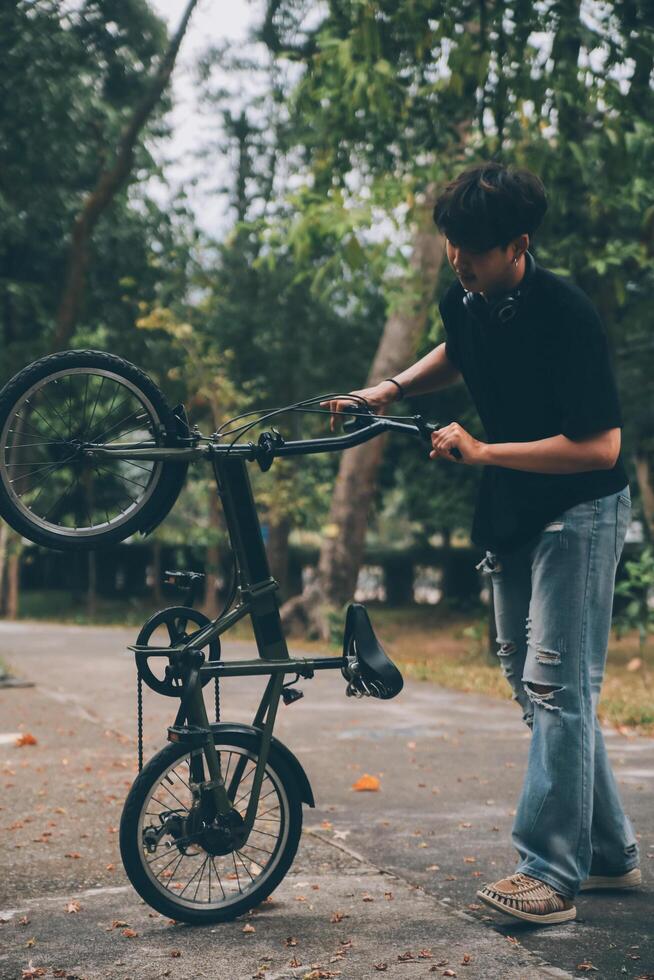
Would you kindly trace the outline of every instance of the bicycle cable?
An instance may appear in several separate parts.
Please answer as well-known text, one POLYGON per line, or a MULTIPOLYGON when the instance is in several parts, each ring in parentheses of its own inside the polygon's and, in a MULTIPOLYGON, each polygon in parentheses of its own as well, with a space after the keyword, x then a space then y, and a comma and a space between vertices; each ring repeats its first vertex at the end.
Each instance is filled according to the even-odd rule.
MULTIPOLYGON (((309 413, 348 416, 368 419, 377 417, 369 412, 335 411, 324 409, 312 409, 307 407, 318 401, 331 400, 336 400, 340 398, 350 398, 367 406, 368 402, 363 396, 335 393, 327 395, 318 395, 293 404, 272 410, 266 410, 257 418, 234 429, 229 429, 225 434, 231 434, 236 432, 236 436, 229 445, 227 455, 240 437, 251 428, 277 415, 292 411, 304 411, 309 413)), ((400 421, 413 420, 413 416, 380 416, 386 419, 400 421)), ((226 421, 221 428, 247 414, 254 414, 250 412, 226 421)))

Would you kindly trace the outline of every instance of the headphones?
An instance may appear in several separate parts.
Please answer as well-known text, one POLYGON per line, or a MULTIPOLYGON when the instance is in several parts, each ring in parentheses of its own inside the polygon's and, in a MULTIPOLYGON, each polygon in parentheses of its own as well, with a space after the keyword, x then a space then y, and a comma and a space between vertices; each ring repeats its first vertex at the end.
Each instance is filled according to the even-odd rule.
POLYGON ((514 318, 518 312, 522 301, 528 292, 532 281, 536 266, 535 260, 528 249, 525 253, 526 266, 524 275, 521 281, 513 291, 504 295, 492 303, 488 303, 481 294, 465 290, 463 300, 464 307, 478 319, 484 321, 488 320, 492 323, 505 324, 514 318))

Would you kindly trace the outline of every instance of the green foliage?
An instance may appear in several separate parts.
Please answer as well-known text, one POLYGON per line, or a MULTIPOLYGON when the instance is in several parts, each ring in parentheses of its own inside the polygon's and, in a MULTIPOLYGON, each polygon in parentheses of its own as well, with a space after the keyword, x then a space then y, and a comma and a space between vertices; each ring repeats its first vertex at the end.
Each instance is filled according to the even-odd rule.
POLYGON ((654 633, 654 609, 649 605, 654 592, 654 549, 650 546, 644 548, 637 559, 625 562, 626 578, 616 584, 615 593, 625 597, 629 600, 624 609, 615 617, 614 621, 618 635, 622 635, 629 629, 638 629, 640 650, 642 654, 649 633, 654 633))

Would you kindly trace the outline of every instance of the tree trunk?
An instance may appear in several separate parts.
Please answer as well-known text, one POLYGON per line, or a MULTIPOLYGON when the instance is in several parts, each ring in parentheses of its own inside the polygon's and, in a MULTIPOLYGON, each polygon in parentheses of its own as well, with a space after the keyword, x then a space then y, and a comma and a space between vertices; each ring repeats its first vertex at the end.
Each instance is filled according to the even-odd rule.
POLYGON ((86 609, 87 615, 91 621, 95 618, 97 610, 97 563, 95 550, 88 553, 88 581, 86 609))
POLYGON ((6 618, 9 620, 14 620, 18 617, 19 603, 19 590, 20 560, 22 547, 20 546, 11 552, 8 560, 7 599, 6 618))
POLYGON ((57 314, 53 350, 60 350, 68 345, 74 329, 84 291, 86 271, 89 261, 92 232, 98 220, 129 176, 133 162, 134 151, 138 137, 166 87, 173 69, 178 51, 191 15, 198 0, 189 0, 178 29, 171 41, 150 84, 148 92, 136 107, 119 140, 113 165, 101 171, 95 186, 85 200, 73 224, 65 283, 57 314))
POLYGON ((8 526, 4 521, 0 520, 0 615, 4 613, 6 608, 5 599, 5 587, 7 563, 7 547, 9 530, 8 526))
MULTIPOLYGON (((345 451, 342 455, 327 526, 331 532, 324 539, 319 560, 317 581, 300 597, 296 597, 282 607, 282 620, 286 626, 287 616, 298 616, 298 599, 304 607, 305 617, 323 639, 329 638, 328 608, 341 606, 353 596, 363 555, 370 507, 375 489, 377 474, 387 436, 385 435, 345 451)), ((411 274, 406 283, 406 298, 403 304, 388 318, 366 382, 367 387, 406 368, 415 358, 416 347, 425 325, 428 310, 432 300, 444 254, 444 239, 433 224, 432 213, 436 195, 436 184, 430 184, 419 207, 417 225, 410 262, 411 274)))

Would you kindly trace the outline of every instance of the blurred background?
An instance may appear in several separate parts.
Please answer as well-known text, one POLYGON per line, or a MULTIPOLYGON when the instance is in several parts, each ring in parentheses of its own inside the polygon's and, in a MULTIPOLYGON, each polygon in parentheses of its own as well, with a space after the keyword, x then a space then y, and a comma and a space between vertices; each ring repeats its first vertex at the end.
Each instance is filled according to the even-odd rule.
MULTIPOLYGON (((652 297, 654 281, 654 41, 651 9, 645 1, 585 2, 578 0, 439 2, 420 0, 231 0, 14 0, 0 8, 0 383, 39 356, 59 349, 90 347, 116 352, 137 364, 207 433, 238 413, 290 404, 311 395, 356 389, 400 371, 444 339, 437 301, 453 280, 430 210, 439 188, 466 166, 490 159, 534 169, 546 184, 551 206, 531 248, 539 263, 577 283, 592 299, 607 328, 625 419, 621 446, 631 485, 633 517, 619 571, 605 709, 615 722, 654 731, 650 638, 654 625, 654 433, 652 297)), ((353 453, 278 460, 266 474, 249 467, 273 575, 279 583, 285 624, 304 643, 337 644, 344 605, 354 597, 375 607, 381 634, 413 675, 508 696, 496 662, 492 599, 468 537, 480 469, 428 460, 415 441, 383 437, 353 453)), ((231 561, 223 517, 207 466, 192 465, 185 488, 169 518, 147 538, 135 538, 107 551, 69 556, 38 548, 0 524, 0 611, 4 617, 135 624, 170 599, 160 585, 164 568, 191 568, 206 572, 202 609, 215 617, 229 589, 231 561)), ((485 436, 463 383, 442 392, 396 404, 393 411, 461 424, 479 439, 485 436)), ((328 434, 326 415, 288 413, 275 422, 286 439, 328 434)))

